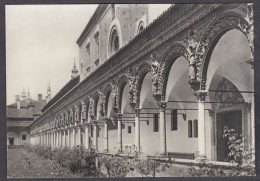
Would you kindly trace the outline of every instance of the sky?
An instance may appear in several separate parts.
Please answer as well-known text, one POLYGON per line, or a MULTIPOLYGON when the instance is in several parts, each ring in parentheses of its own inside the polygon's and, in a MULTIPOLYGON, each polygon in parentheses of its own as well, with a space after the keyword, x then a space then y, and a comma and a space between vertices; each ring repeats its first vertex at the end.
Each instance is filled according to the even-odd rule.
MULTIPOLYGON (((15 95, 21 95, 23 88, 27 91, 29 87, 31 97, 37 100, 37 95, 42 93, 44 98, 46 95, 48 81, 50 81, 52 97, 70 80, 71 72, 75 59, 78 68, 78 62, 79 50, 76 41, 87 24, 98 5, 81 5, 10 5, 6 6, 6 67, 7 105, 13 103, 15 100, 15 95)), ((165 10, 169 8, 170 4, 160 5, 152 4, 154 5, 149 5, 149 22, 151 22, 161 14, 165 10)))

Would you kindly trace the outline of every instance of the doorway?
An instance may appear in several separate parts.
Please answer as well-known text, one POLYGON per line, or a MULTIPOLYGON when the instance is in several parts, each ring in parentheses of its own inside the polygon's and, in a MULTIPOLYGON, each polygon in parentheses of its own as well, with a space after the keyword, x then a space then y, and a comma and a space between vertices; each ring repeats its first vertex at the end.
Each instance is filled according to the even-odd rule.
POLYGON ((9 138, 9 145, 14 145, 14 138, 9 138))
POLYGON ((224 129, 226 128, 229 129, 234 129, 236 134, 239 135, 243 134, 242 133, 242 110, 232 110, 234 111, 230 111, 217 113, 216 117, 217 119, 217 161, 226 161, 229 152, 228 145, 227 146, 228 141, 227 138, 223 138, 224 129))

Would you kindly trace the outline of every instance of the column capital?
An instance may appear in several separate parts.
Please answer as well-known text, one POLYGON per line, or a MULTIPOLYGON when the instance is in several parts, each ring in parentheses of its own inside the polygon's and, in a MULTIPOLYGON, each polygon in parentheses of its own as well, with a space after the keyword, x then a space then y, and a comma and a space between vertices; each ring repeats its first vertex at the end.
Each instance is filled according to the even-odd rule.
POLYGON ((91 123, 95 126, 98 124, 97 120, 95 120, 91 123))
POLYGON ((204 102, 207 95, 208 95, 208 91, 202 90, 200 91, 198 91, 194 93, 194 96, 196 96, 199 102, 204 102))
POLYGON ((165 111, 166 110, 167 102, 168 101, 159 101, 158 103, 158 107, 159 107, 161 111, 165 111))
POLYGON ((120 120, 121 122, 123 114, 121 113, 117 113, 118 122, 120 120))
POLYGON ((134 109, 135 113, 135 116, 139 116, 139 115, 141 111, 141 109, 140 108, 136 108, 134 109))

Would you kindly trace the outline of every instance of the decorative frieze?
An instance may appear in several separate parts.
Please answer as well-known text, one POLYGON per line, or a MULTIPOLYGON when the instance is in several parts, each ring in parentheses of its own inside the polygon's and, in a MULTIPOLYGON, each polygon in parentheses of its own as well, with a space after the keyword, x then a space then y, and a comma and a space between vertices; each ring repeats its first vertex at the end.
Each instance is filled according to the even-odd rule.
POLYGON ((76 105, 75 104, 74 118, 75 121, 77 122, 81 121, 79 119, 79 111, 80 111, 78 106, 76 105))
POLYGON ((74 113, 72 108, 70 108, 69 111, 69 122, 72 124, 74 124, 74 113))
POLYGON ((104 116, 105 108, 105 96, 103 92, 99 90, 98 92, 99 94, 99 110, 98 110, 101 115, 104 116))
POLYGON ((86 111, 86 105, 84 101, 81 101, 81 106, 82 104, 81 111, 81 120, 83 120, 83 123, 87 118, 86 117, 86 113, 87 109, 86 111))
POLYGON ((130 70, 127 75, 129 88, 128 93, 129 102, 132 108, 133 106, 133 109, 137 101, 137 89, 138 79, 135 73, 134 72, 130 70))
POLYGON ((238 25, 243 33, 246 34, 248 39, 249 45, 251 52, 249 60, 247 60, 247 63, 251 64, 252 68, 254 68, 254 22, 253 7, 253 3, 248 3, 247 6, 247 11, 245 19, 247 21, 247 25, 246 23, 241 23, 240 21, 239 25, 238 25))
POLYGON ((159 62, 158 57, 154 57, 156 56, 153 54, 151 56, 151 66, 152 82, 152 92, 153 96, 157 99, 160 99, 157 97, 161 97, 162 92, 161 87, 163 86, 161 86, 163 82, 161 81, 163 80, 162 78, 165 67, 165 64, 159 62))
POLYGON ((89 109, 89 116, 93 121, 94 117, 94 113, 95 113, 94 107, 95 103, 93 98, 90 98, 89 109))

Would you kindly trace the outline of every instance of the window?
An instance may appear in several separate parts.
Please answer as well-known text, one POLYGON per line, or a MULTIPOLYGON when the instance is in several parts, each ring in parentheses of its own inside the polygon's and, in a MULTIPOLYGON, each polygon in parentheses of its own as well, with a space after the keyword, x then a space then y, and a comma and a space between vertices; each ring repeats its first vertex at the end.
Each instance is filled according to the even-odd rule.
POLYGON ((90 61, 90 43, 87 43, 86 48, 88 58, 90 61))
POLYGON ((99 51, 99 32, 96 32, 94 36, 96 45, 96 54, 98 57, 99 51))
POLYGON ((93 126, 91 125, 90 127, 91 137, 93 137, 93 126))
POLYGON ((22 140, 26 140, 26 135, 22 135, 22 140))
POLYGON ((192 121, 190 119, 188 122, 188 137, 191 138, 192 136, 192 121))
POLYGON ((112 54, 116 53, 119 49, 119 36, 116 28, 115 25, 112 29, 110 39, 110 53, 112 54))
POLYGON ((198 121, 196 118, 193 122, 194 132, 194 137, 198 137, 198 121))
POLYGON ((171 131, 177 130, 177 122, 178 124, 177 119, 177 109, 175 109, 171 111, 171 131))
POLYGON ((139 25, 138 26, 137 34, 139 34, 142 30, 143 32, 144 26, 144 25, 143 21, 140 21, 139 25))
POLYGON ((128 126, 128 133, 131 133, 131 126, 128 126))
POLYGON ((98 58, 95 62, 95 65, 98 66, 99 64, 99 60, 98 58))
POLYGON ((158 113, 154 114, 153 118, 154 116, 153 125, 153 132, 158 132, 159 130, 159 126, 158 113))

